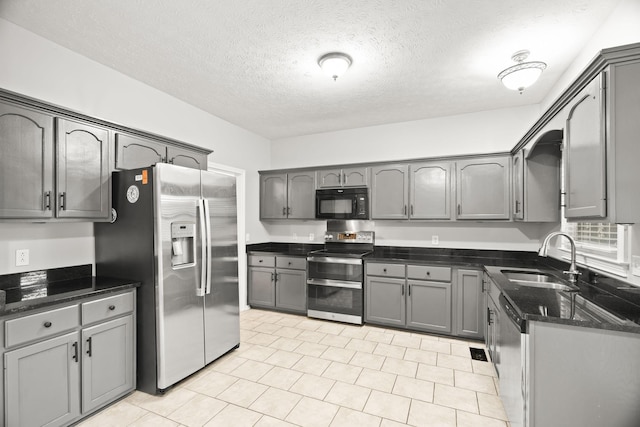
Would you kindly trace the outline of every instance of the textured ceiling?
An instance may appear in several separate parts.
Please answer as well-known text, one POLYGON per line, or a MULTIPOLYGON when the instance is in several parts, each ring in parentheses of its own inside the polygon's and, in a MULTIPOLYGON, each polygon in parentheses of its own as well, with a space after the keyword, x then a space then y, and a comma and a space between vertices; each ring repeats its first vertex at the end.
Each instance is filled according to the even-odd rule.
POLYGON ((539 103, 620 0, 223 0, 0 0, 0 17, 224 119, 270 139, 539 103), (505 89, 495 76, 513 63, 510 55, 523 48, 532 51, 529 60, 541 60, 549 65, 538 82, 522 94, 505 89), (316 59, 330 51, 343 51, 354 59, 347 73, 335 82, 320 72, 316 59))

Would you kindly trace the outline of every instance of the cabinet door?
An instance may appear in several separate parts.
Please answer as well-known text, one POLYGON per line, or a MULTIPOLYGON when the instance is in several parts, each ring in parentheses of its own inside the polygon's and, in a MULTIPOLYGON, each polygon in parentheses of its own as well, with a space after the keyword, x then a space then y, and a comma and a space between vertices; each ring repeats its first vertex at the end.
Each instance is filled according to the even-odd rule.
POLYGON ((275 174, 271 175, 260 175, 260 219, 282 219, 286 218, 287 198, 287 174, 275 174))
POLYGON ((482 338, 484 334, 484 316, 482 292, 481 272, 474 270, 461 270, 457 270, 456 293, 456 335, 473 338, 482 338))
POLYGON ((367 186, 368 182, 368 168, 361 167, 359 168, 348 168, 342 170, 342 185, 345 187, 358 187, 367 186))
POLYGON ((109 162, 108 158, 110 133, 107 129, 70 120, 58 118, 56 122, 57 136, 56 144, 57 148, 57 191, 56 208, 58 217, 71 218, 90 218, 106 220, 110 218, 109 193, 109 162))
POLYGON ((408 280, 408 291, 407 326, 416 329, 427 331, 450 334, 452 321, 451 283, 445 282, 437 282, 408 280))
POLYGON ((510 157, 482 158, 457 162, 456 186, 457 208, 457 219, 472 219, 476 220, 495 219, 509 219, 511 209, 509 200, 510 194, 510 157))
POLYGON ((134 354, 133 315, 123 317, 82 330, 83 355, 82 360, 82 412, 85 413, 105 404, 134 388, 134 354))
POLYGON ((166 161, 167 148, 165 144, 146 139, 139 138, 123 134, 115 134, 116 158, 115 165, 116 169, 127 170, 148 167, 166 161))
POLYGON ((408 165, 391 164, 372 167, 371 170, 372 179, 371 200, 371 219, 408 219, 408 165))
POLYGON ((315 219, 315 172, 301 172, 299 173, 289 173, 288 176, 288 218, 293 219, 315 219))
POLYGON ((207 170, 207 162, 208 158, 206 154, 178 147, 167 146, 167 162, 171 164, 202 170, 207 170))
POLYGON ((451 215, 450 211, 452 202, 451 197, 451 163, 446 162, 442 163, 423 163, 410 165, 410 205, 409 214, 411 219, 433 219, 444 220, 451 219, 451 215))
POLYGON ((366 281, 365 296, 366 300, 365 309, 365 322, 375 323, 394 326, 405 326, 405 279, 397 279, 371 276, 367 276, 366 281))
POLYGON ((275 270, 273 269, 250 267, 248 270, 248 293, 249 305, 271 307, 275 307, 275 270))
POLYGON ((296 270, 280 269, 276 271, 276 283, 275 306, 283 309, 306 313, 306 302, 307 298, 306 287, 306 272, 302 270, 296 270))
POLYGON ((80 415, 80 379, 78 339, 78 333, 75 332, 34 344, 4 354, 5 372, 5 420, 7 426, 56 426, 67 425, 80 415))
POLYGON ((7 104, 0 103, 0 218, 49 218, 53 216, 52 205, 54 178, 53 117, 7 104))
POLYGON ((327 170, 323 170, 317 171, 318 181, 318 188, 333 188, 342 186, 342 169, 331 169, 327 170))
POLYGON ((513 218, 517 220, 524 220, 524 193, 525 189, 524 176, 524 149, 521 149, 513 156, 512 161, 513 185, 513 218))
POLYGON ((576 101, 571 108, 566 122, 564 155, 565 159, 565 218, 603 218, 607 216, 606 203, 606 143, 604 135, 604 113, 601 78, 597 78, 576 97, 576 101))

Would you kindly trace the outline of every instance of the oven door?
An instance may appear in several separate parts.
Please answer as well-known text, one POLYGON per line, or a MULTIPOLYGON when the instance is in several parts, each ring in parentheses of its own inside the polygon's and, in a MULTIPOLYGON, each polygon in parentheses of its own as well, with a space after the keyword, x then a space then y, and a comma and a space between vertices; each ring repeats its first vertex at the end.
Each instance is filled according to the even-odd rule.
POLYGON ((310 279, 307 283, 307 295, 308 316, 312 317, 358 324, 362 324, 363 320, 363 292, 362 283, 343 283, 327 281, 323 283, 310 279))
POLYGON ((313 280, 341 282, 363 282, 363 262, 361 258, 347 258, 327 256, 309 256, 307 259, 307 275, 308 279, 313 280))

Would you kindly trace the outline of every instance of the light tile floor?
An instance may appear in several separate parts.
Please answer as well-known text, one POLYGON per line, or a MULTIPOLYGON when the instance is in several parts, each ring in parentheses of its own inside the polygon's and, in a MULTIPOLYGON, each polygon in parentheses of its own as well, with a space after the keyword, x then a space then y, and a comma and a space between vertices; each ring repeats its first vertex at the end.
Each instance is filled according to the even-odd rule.
POLYGON ((153 396, 137 391, 81 423, 83 427, 106 426, 212 426, 254 427, 289 426, 319 427, 364 426, 387 427, 406 426, 508 427, 507 419, 497 391, 498 381, 491 363, 473 360, 468 347, 485 348, 481 343, 369 326, 357 326, 311 319, 301 316, 253 309, 240 313, 242 346, 177 385, 162 396, 153 396))

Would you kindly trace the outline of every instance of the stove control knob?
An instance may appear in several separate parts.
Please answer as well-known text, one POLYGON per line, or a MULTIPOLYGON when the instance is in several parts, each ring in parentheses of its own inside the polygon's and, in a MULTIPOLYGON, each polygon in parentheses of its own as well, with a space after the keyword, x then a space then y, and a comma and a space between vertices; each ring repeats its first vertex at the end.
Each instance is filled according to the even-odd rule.
POLYGON ((333 235, 328 235, 328 234, 324 236, 324 239, 327 240, 331 240, 333 239, 333 235))

